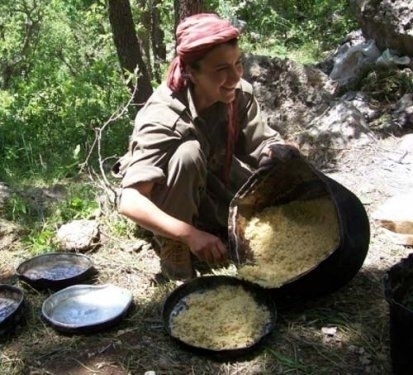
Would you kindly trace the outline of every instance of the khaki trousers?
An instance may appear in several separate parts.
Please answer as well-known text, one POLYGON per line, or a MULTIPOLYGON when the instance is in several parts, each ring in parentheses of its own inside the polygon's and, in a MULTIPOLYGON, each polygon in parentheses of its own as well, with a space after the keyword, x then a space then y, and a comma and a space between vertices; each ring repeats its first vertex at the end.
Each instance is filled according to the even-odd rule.
POLYGON ((236 192, 246 181, 253 171, 234 157, 230 173, 230 186, 226 187, 215 174, 208 170, 207 160, 197 140, 189 139, 180 145, 169 162, 166 183, 155 185, 152 198, 153 202, 165 212, 181 220, 194 225, 198 228, 220 236, 227 237, 227 225, 229 204, 236 192))

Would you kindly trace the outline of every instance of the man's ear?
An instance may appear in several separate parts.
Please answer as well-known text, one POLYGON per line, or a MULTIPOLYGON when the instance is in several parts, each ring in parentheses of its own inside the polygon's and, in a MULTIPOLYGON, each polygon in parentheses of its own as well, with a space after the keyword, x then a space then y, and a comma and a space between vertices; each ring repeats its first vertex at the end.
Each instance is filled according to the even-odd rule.
POLYGON ((194 73, 194 69, 188 66, 187 66, 185 70, 186 77, 194 84, 196 83, 196 75, 194 73))

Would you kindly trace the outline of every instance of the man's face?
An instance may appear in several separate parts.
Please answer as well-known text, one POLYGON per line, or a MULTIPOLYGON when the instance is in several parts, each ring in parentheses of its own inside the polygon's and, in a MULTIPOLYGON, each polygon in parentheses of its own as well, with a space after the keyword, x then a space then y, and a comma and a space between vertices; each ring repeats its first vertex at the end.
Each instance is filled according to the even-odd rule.
POLYGON ((242 58, 242 54, 238 45, 234 44, 224 43, 211 50, 199 63, 199 69, 190 69, 189 71, 194 87, 195 104, 198 111, 202 111, 218 101, 225 103, 231 103, 235 98, 235 88, 243 73, 242 58))

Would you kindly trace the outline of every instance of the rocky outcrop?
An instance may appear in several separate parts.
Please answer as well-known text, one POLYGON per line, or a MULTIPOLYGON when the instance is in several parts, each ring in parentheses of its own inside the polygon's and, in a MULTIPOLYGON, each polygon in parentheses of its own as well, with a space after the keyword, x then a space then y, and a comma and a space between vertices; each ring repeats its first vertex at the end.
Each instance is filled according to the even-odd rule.
POLYGON ((405 194, 394 196, 386 200, 372 215, 373 219, 377 222, 377 224, 384 228, 385 233, 389 236, 392 241, 399 244, 408 245, 413 246, 413 191, 405 194))
POLYGON ((350 0, 360 26, 366 38, 374 40, 381 50, 390 49, 397 51, 402 55, 413 56, 413 2, 410 0, 350 0))
POLYGON ((100 235, 98 222, 94 220, 81 219, 79 220, 74 220, 61 226, 57 231, 56 238, 60 249, 66 251, 78 251, 82 252, 95 248, 99 243, 99 235, 100 235))
POLYGON ((329 108, 331 102, 335 96, 336 83, 332 80, 321 70, 312 66, 304 66, 289 59, 271 58, 266 56, 248 55, 245 60, 244 78, 252 84, 263 113, 263 117, 271 127, 277 130, 284 139, 294 137, 295 134, 299 134, 314 117, 320 115, 329 108))

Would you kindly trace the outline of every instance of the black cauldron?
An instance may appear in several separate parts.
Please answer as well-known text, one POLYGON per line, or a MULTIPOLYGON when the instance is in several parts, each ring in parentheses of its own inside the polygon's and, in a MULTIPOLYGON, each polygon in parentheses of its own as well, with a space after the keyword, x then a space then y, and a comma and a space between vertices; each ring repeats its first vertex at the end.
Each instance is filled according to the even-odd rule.
POLYGON ((386 300, 389 306, 390 324, 390 350, 393 369, 394 374, 401 375, 412 373, 413 365, 413 359, 412 355, 413 351, 413 253, 406 258, 402 259, 399 263, 390 268, 383 278, 384 290, 386 300))
POLYGON ((336 181, 328 177, 317 169, 301 155, 297 155, 285 160, 279 160, 273 164, 257 170, 241 188, 230 203, 228 224, 229 246, 232 260, 240 266, 246 259, 246 254, 251 251, 243 235, 243 227, 247 218, 267 207, 284 204, 297 200, 313 199, 326 196, 330 198, 335 206, 339 228, 340 241, 337 247, 331 251, 330 255, 308 271, 272 290, 278 300, 300 300, 333 292, 347 284, 359 271, 367 255, 370 238, 370 228, 367 214, 362 203, 355 194, 336 181))
POLYGON ((19 288, 11 285, 5 284, 0 284, 0 336, 5 336, 5 334, 10 332, 18 325, 22 318, 24 307, 24 292, 19 288))

